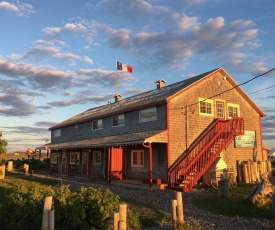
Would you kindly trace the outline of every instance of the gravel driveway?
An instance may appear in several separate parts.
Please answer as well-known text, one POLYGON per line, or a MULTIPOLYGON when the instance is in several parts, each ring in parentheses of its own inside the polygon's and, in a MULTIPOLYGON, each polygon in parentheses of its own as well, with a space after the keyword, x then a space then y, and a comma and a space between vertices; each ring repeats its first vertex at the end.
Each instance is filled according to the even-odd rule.
MULTIPOLYGON (((192 205, 192 199, 207 195, 206 191, 194 189, 189 192, 182 195, 183 199, 184 212, 185 220, 187 221, 194 220, 199 221, 204 230, 229 230, 260 229, 273 229, 270 225, 270 221, 266 219, 254 219, 256 218, 247 219, 236 217, 229 217, 221 215, 216 215, 203 210, 201 210, 192 205)), ((38 174, 34 174, 34 176, 41 177, 49 177, 53 179, 62 180, 62 185, 70 184, 71 189, 76 189, 82 186, 91 186, 97 188, 101 188, 105 189, 108 188, 114 193, 122 197, 126 197, 134 199, 139 202, 144 203, 150 204, 166 212, 171 213, 171 200, 176 199, 176 191, 168 189, 162 190, 150 190, 134 188, 113 186, 103 182, 92 182, 87 180, 83 180, 66 177, 47 176, 38 174)), ((170 222, 168 226, 156 227, 150 228, 150 230, 157 229, 172 229, 170 222)))

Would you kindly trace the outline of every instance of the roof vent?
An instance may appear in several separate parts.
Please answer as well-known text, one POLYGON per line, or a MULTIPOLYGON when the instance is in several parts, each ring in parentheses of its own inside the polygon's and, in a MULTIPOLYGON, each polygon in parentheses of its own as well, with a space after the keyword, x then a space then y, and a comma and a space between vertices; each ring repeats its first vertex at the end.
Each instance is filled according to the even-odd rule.
POLYGON ((166 82, 164 82, 166 81, 162 79, 160 80, 159 80, 155 82, 157 85, 157 89, 163 88, 166 82))
POLYGON ((115 100, 115 102, 121 101, 120 100, 122 96, 119 94, 118 94, 114 96, 115 100))

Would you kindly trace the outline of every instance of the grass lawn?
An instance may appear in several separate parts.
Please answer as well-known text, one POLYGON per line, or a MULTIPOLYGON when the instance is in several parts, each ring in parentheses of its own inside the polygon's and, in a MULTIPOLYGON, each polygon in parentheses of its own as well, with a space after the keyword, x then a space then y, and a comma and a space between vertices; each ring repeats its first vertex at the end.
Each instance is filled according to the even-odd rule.
POLYGON ((192 201, 196 207, 210 212, 219 215, 231 216, 235 216, 247 218, 268 218, 268 219, 272 218, 272 209, 271 205, 269 206, 257 207, 248 201, 246 201, 246 197, 252 193, 254 186, 253 184, 242 184, 235 188, 230 188, 231 197, 227 199, 225 198, 220 198, 218 194, 218 190, 213 189, 209 189, 210 196, 196 199, 192 201))

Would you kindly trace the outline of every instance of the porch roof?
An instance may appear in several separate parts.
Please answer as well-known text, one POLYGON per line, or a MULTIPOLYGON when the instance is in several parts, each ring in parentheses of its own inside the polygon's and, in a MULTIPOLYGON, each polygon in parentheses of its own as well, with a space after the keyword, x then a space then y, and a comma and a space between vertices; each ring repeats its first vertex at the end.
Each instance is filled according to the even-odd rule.
POLYGON ((45 146, 49 147, 51 149, 64 149, 87 148, 105 147, 114 146, 119 146, 135 144, 146 143, 167 143, 168 141, 167 134, 167 130, 159 130, 155 131, 151 131, 135 133, 126 134, 122 135, 110 136, 103 137, 90 139, 75 141, 63 143, 52 144, 50 143, 45 146))

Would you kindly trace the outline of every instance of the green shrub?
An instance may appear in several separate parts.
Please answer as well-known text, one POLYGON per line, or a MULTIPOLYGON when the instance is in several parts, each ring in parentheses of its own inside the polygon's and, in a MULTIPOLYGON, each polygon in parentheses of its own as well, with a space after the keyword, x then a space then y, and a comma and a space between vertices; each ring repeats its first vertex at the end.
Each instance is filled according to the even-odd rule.
POLYGON ((106 190, 90 188, 82 188, 76 191, 71 191, 69 186, 63 186, 55 189, 50 186, 47 187, 36 185, 31 188, 20 186, 8 195, 3 203, 0 207, 0 229, 5 229, 22 230, 41 229, 44 202, 45 196, 53 196, 53 208, 55 211, 55 229, 107 229, 111 229, 113 221, 113 213, 118 211, 119 203, 119 196, 112 194, 110 190, 106 190))

